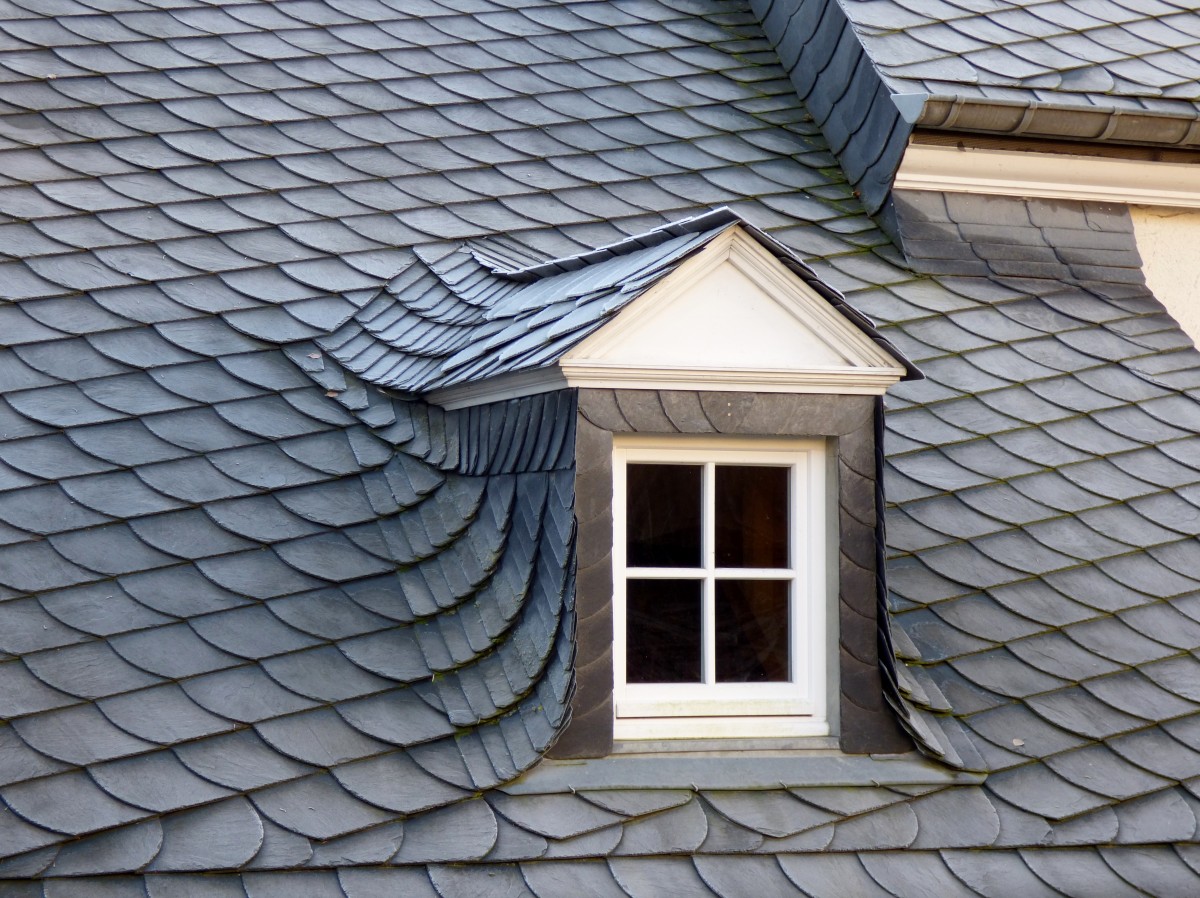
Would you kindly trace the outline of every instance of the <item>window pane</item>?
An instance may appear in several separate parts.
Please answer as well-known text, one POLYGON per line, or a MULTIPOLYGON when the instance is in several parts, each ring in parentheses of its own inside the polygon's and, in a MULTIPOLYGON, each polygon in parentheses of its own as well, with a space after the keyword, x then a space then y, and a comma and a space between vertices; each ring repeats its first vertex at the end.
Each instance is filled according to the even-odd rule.
POLYGON ((626 469, 627 515, 627 565, 633 567, 698 567, 701 563, 701 484, 702 466, 696 465, 629 464, 626 469))
POLYGON ((718 567, 784 568, 789 567, 788 550, 788 491, 789 469, 784 467, 719 465, 716 469, 715 508, 716 536, 716 563, 718 567))
POLYGON ((677 683, 701 681, 701 598, 702 582, 698 580, 631 580, 627 582, 626 605, 626 681, 630 683, 677 683))
POLYGON ((717 580, 716 585, 716 678, 718 682, 781 682, 789 680, 788 638, 789 634, 789 585, 788 581, 738 580, 717 580))

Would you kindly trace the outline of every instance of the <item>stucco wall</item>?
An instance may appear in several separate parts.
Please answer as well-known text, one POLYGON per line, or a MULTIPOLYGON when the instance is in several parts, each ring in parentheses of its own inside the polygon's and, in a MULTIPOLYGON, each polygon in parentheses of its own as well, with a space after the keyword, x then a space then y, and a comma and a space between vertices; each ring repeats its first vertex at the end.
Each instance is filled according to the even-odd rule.
POLYGON ((1143 269, 1148 286, 1195 343, 1200 344, 1200 210, 1157 207, 1130 207, 1138 250, 1143 260, 1143 269))

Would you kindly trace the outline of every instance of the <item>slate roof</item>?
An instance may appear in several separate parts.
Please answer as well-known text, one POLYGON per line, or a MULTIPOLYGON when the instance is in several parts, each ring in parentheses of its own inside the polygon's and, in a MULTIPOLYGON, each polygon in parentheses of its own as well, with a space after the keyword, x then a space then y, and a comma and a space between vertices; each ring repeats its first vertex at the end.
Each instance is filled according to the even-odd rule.
MULTIPOLYGON (((567 352, 724 232, 735 226, 742 228, 895 358, 901 354, 876 332, 871 322, 819 279, 791 250, 723 206, 584 253, 531 265, 506 266, 504 249, 487 240, 466 251, 458 247, 413 250, 413 259, 378 295, 329 336, 316 338, 316 344, 345 368, 373 384, 413 396, 499 376, 529 373, 552 367, 567 352)), ((912 366, 907 366, 910 379, 921 376, 912 366)))
POLYGON ((883 212, 890 231, 889 192, 909 139, 919 129, 1031 138, 1195 148, 1200 144, 1200 56, 1197 49, 1200 36, 1193 6, 1158 0, 1048 0, 1042 2, 893 0, 750 0, 789 75, 869 212, 883 212))
POLYGON ((1192 5, 1152 0, 1041 0, 1037 2, 1001 2, 982 4, 950 0, 938 4, 909 0, 846 0, 840 3, 883 79, 896 94, 975 96, 1007 102, 1079 105, 1196 116, 1200 99, 1200 32, 1192 5))
MULTIPOLYGON (((928 195, 897 198, 906 262, 867 215, 751 10, 734 0, 543 0, 189 2, 4 0, 0 7, 0 334, 0 890, 6 895, 520 895, 793 895, 1156 895, 1195 892, 1200 771, 1197 446, 1200 357, 1144 287, 1126 213, 1099 205, 928 195), (943 759, 915 780, 856 786, 774 756, 747 759, 744 789, 705 766, 678 765, 680 782, 567 789, 527 776, 562 722, 570 689, 573 547, 570 393, 527 398, 498 414, 450 412, 380 389, 384 340, 373 360, 346 347, 418 312, 431 333, 448 333, 461 309, 439 286, 426 309, 405 277, 445 286, 575 255, 725 205, 771 235, 880 328, 928 377, 898 387, 888 401, 889 586, 906 724, 943 759)), ((442 359, 447 347, 408 334, 403 355, 442 359)))

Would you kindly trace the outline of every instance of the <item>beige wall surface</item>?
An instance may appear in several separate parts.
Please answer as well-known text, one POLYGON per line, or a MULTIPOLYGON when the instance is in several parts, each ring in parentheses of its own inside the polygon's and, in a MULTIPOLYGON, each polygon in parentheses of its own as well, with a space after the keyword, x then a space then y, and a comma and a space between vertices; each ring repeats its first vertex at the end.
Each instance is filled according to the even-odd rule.
POLYGON ((1200 344, 1200 210, 1133 206, 1130 208, 1138 248, 1143 260, 1143 270, 1150 289, 1196 344, 1200 344))

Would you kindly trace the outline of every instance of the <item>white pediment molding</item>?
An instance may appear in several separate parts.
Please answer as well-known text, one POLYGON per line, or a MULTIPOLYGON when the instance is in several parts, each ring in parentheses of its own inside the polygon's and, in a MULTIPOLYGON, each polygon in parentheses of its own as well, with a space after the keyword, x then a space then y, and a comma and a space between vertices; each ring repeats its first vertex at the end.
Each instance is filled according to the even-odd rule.
POLYGON ((616 315, 614 319, 565 354, 558 365, 571 385, 633 388, 842 393, 881 393, 907 373, 903 366, 743 229, 735 225, 616 315))

